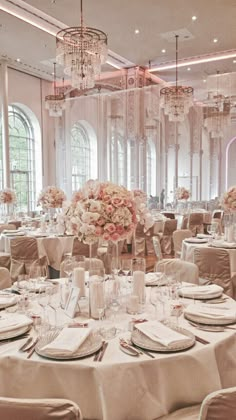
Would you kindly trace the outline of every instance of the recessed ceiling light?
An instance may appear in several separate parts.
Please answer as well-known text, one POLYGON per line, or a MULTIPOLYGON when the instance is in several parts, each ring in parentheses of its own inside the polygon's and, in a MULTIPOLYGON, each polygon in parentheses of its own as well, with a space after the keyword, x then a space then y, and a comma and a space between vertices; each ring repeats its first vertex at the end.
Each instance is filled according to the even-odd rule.
POLYGON ((203 79, 203 83, 206 83, 206 79, 203 79))
POLYGON ((164 49, 161 50, 162 53, 166 53, 166 50, 164 49))
POLYGON ((16 61, 19 62, 22 60, 19 58, 17 58, 16 61))
POLYGON ((197 20, 197 16, 193 15, 195 16, 192 16, 192 20, 195 21, 197 20))
POLYGON ((135 29, 134 33, 135 31, 135 34, 139 34, 140 33, 139 29, 135 29))
POLYGON ((236 60, 233 60, 233 63, 236 63, 236 60))
POLYGON ((213 40, 214 43, 217 43, 218 41, 217 37, 216 39, 215 37, 213 40))
POLYGON ((189 71, 192 69, 189 67, 186 69, 189 71))
POLYGON ((52 72, 51 75, 54 75, 54 72, 52 72))

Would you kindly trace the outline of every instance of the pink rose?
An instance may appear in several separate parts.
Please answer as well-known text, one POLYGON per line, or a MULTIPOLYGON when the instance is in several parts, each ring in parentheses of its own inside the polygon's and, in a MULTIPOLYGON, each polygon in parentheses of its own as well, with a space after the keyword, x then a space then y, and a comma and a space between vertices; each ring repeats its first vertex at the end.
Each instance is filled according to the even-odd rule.
POLYGON ((123 205, 124 202, 122 201, 124 200, 118 197, 116 197, 112 199, 111 202, 115 207, 119 207, 123 205))
POLYGON ((110 196, 108 195, 104 195, 103 198, 104 203, 105 202, 109 202, 110 200, 110 196))
POLYGON ((112 223, 108 223, 104 228, 104 230, 108 231, 110 234, 111 234, 116 231, 116 226, 112 223))
POLYGON ((113 212, 113 206, 112 205, 108 205, 108 207, 107 205, 105 210, 107 214, 109 214, 113 212))
POLYGON ((103 234, 103 239, 106 241, 110 240, 110 237, 109 232, 108 234, 107 232, 103 234))
POLYGON ((99 226, 97 226, 95 230, 95 235, 97 236, 101 236, 103 233, 103 229, 99 226))
POLYGON ((101 217, 101 219, 100 217, 97 221, 97 223, 99 226, 103 226, 105 223, 105 219, 101 217))
POLYGON ((121 225, 117 225, 116 228, 116 232, 120 235, 122 235, 124 232, 124 227, 121 225))
POLYGON ((114 241, 117 241, 120 237, 120 235, 116 232, 111 235, 111 239, 114 241))

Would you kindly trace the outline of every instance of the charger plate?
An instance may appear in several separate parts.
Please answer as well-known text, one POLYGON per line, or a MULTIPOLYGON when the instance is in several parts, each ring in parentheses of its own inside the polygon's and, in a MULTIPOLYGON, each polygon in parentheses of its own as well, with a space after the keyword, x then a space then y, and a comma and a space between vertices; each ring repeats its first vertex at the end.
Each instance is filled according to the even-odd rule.
MULTIPOLYGON (((181 293, 181 289, 179 289, 178 292, 179 296, 183 297, 184 298, 192 299, 197 300, 207 300, 217 298, 222 296, 223 292, 221 290, 210 293, 201 293, 203 294, 198 293, 197 296, 193 293, 189 292, 181 293)), ((197 290, 197 285, 196 288, 197 290)), ((187 287, 186 288, 187 290, 187 287)))
POLYGON ((145 286, 164 286, 168 284, 168 280, 164 273, 154 272, 153 273, 149 273, 145 275, 145 286))
MULTIPOLYGON (((3 309, 16 305, 18 301, 17 295, 16 297, 15 295, 15 300, 11 302, 7 302, 7 300, 6 298, 6 302, 2 303, 0 303, 0 309, 3 309)), ((12 293, 11 295, 9 295, 12 299, 14 296, 12 293)), ((1 295, 0 293, 0 297, 1 299, 1 295)))
POLYGON ((49 359, 58 360, 72 360, 81 358, 89 356, 95 353, 101 348, 102 344, 102 337, 95 333, 91 333, 86 339, 75 353, 71 355, 66 355, 62 352, 61 354, 53 355, 47 353, 47 350, 43 350, 43 347, 50 343, 57 337, 61 330, 56 331, 51 331, 43 336, 38 342, 35 348, 36 353, 41 356, 49 359))
POLYGON ((24 334, 31 329, 31 325, 27 325, 23 327, 19 327, 12 330, 1 333, 0 334, 0 341, 5 340, 12 338, 17 337, 24 334))
POLYGON ((229 325, 234 324, 236 323, 236 319, 230 321, 226 319, 210 318, 205 317, 200 314, 193 315, 193 314, 184 313, 184 317, 189 320, 200 324, 207 325, 216 325, 214 326, 221 325, 229 325))
POLYGON ((207 243, 208 241, 207 239, 194 237, 195 238, 190 238, 184 239, 184 242, 190 243, 197 244, 207 243))
POLYGON ((132 332, 131 339, 134 344, 141 348, 152 351, 159 352, 175 352, 185 350, 192 347, 195 343, 195 337, 193 333, 181 327, 176 326, 172 326, 168 327, 186 336, 186 340, 179 341, 169 345, 170 346, 165 346, 159 343, 152 340, 147 336, 140 331, 141 330, 136 329, 132 332))

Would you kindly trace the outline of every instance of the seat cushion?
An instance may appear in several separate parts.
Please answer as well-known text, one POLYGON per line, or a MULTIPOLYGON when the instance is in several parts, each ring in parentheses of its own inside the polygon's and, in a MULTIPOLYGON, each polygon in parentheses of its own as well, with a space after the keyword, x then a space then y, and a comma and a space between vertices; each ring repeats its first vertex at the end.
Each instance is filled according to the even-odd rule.
POLYGON ((199 419, 199 415, 201 404, 200 404, 192 406, 188 407, 187 407, 177 410, 176 411, 161 417, 155 420, 197 420, 199 419))

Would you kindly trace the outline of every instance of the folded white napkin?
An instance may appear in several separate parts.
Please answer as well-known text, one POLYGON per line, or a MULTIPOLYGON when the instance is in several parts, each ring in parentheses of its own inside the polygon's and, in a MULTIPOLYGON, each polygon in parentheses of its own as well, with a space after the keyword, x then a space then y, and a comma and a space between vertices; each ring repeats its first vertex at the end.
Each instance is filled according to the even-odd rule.
POLYGON ((166 275, 165 277, 163 274, 164 273, 154 272, 152 273, 147 273, 145 276, 145 285, 166 285, 167 281, 166 275))
POLYGON ((210 236, 212 235, 208 234, 199 233, 198 235, 197 233, 197 238, 202 239, 208 239, 212 237, 210 236))
POLYGON ((0 318, 0 334, 26 326, 30 325, 32 324, 32 320, 25 316, 26 315, 16 314, 10 314, 6 317, 0 318))
POLYGON ((184 335, 166 326, 159 322, 155 321, 150 321, 142 323, 138 324, 137 323, 135 327, 152 340, 161 344, 165 346, 173 345, 174 344, 181 341, 185 341, 187 337, 184 335))
POLYGON ((203 296, 201 295, 208 296, 215 295, 215 294, 219 295, 223 293, 223 288, 217 285, 213 284, 212 285, 198 286, 189 286, 181 287, 178 291, 179 295, 183 296, 184 297, 197 298, 203 296))
POLYGON ((74 354, 79 348, 91 332, 91 328, 77 328, 79 329, 71 328, 64 328, 59 334, 53 341, 42 348, 42 350, 46 351, 48 355, 55 356, 70 356, 74 354))
POLYGON ((25 236, 25 232, 21 231, 10 231, 3 234, 6 236, 25 236))
POLYGON ((198 304, 191 304, 185 309, 184 313, 188 315, 191 315, 191 317, 196 317, 197 320, 200 316, 202 318, 211 320, 212 319, 217 320, 215 321, 223 320, 230 323, 236 321, 236 313, 235 309, 229 307, 229 308, 224 307, 224 309, 209 305, 203 304, 202 305, 198 304))
POLYGON ((15 233, 18 233, 18 230, 12 229, 4 229, 2 233, 5 233, 3 234, 8 233, 13 233, 11 234, 15 233))
POLYGON ((0 307, 3 306, 8 305, 12 305, 16 303, 18 299, 18 297, 13 295, 2 295, 2 297, 0 293, 0 307))
POLYGON ((236 243, 234 242, 228 242, 220 240, 213 241, 210 245, 211 246, 219 248, 219 247, 222 248, 236 248, 236 243))

